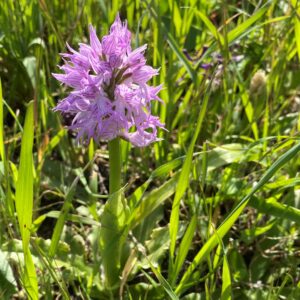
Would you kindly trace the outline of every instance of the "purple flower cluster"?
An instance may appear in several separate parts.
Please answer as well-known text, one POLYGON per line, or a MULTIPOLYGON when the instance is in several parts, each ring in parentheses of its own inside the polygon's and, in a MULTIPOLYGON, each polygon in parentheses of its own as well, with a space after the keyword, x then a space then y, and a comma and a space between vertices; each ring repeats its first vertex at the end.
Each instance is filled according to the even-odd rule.
POLYGON ((122 23, 118 14, 110 29, 110 33, 102 38, 101 43, 98 39, 94 28, 90 25, 90 45, 80 43, 78 52, 67 45, 70 53, 62 54, 65 64, 60 67, 64 74, 52 74, 56 79, 73 89, 67 97, 59 102, 55 109, 64 113, 70 113, 75 115, 72 124, 69 128, 78 131, 77 140, 88 141, 93 137, 96 141, 103 140, 109 141, 119 136, 136 146, 143 147, 157 140, 157 127, 164 128, 158 117, 151 115, 151 101, 156 100, 161 101, 158 94, 162 87, 161 85, 154 87, 150 86, 146 83, 154 76, 158 74, 158 70, 146 65, 144 54, 147 46, 144 45, 134 50, 131 49, 131 34, 127 27, 127 23, 122 23))

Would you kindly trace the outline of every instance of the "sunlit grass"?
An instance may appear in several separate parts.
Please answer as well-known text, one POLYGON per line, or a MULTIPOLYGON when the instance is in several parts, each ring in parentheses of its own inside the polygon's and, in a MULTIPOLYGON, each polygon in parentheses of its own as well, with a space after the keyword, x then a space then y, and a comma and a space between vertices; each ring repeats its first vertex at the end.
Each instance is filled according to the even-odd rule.
POLYGON ((15 1, 9 0, 0 2, 0 74, 2 86, 0 93, 0 244, 0 299, 44 298, 87 299, 228 299, 299 299, 299 232, 300 214, 298 170, 299 166, 299 60, 300 54, 299 5, 297 1, 153 1, 65 1, 53 0, 15 1), (152 81, 156 85, 163 83, 164 88, 160 95, 166 105, 154 105, 152 110, 167 126, 159 134, 164 140, 145 148, 134 148, 125 141, 121 143, 124 172, 123 189, 127 200, 118 201, 119 225, 111 235, 108 198, 109 184, 108 149, 106 143, 92 143, 87 147, 77 145, 73 133, 63 128, 70 122, 70 117, 61 118, 51 110, 67 92, 51 75, 61 63, 59 53, 65 52, 65 41, 75 48, 78 43, 88 41, 88 25, 93 24, 101 36, 107 32, 118 11, 133 33, 134 47, 148 43, 147 59, 150 64, 160 69, 160 75, 152 81), (100 252, 104 235, 114 243, 120 239, 121 253, 120 280, 112 291, 106 286, 101 255, 111 254, 108 247, 100 252))

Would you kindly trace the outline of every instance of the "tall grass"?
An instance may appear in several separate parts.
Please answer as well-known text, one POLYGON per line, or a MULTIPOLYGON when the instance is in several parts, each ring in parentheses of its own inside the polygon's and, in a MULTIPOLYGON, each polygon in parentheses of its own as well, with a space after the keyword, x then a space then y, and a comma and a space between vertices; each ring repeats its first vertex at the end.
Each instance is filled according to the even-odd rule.
POLYGON ((205 1, 199 0, 171 1, 91 1, 6 0, 0 3, 0 131, 0 288, 0 299, 55 299, 59 297, 66 299, 294 299, 300 298, 299 243, 300 204, 299 199, 299 112, 300 7, 298 1, 205 1), (59 53, 66 51, 65 41, 76 49, 78 43, 88 41, 88 24, 96 25, 98 36, 106 34, 118 11, 133 33, 134 47, 148 43, 148 62, 161 70, 153 84, 164 83, 164 90, 159 94, 166 104, 153 106, 153 111, 166 125, 167 130, 159 133, 162 141, 143 149, 133 148, 125 141, 121 141, 124 174, 122 191, 127 199, 118 193, 108 199, 109 183, 107 143, 92 143, 87 147, 76 145, 74 134, 63 127, 71 121, 69 117, 60 118, 51 109, 68 92, 51 77, 60 62, 59 53), (108 288, 104 270, 111 268, 116 283, 108 288), (122 261, 112 260, 110 265, 102 264, 113 252, 120 256, 122 261), (111 210, 119 213, 117 223, 111 220, 111 210))

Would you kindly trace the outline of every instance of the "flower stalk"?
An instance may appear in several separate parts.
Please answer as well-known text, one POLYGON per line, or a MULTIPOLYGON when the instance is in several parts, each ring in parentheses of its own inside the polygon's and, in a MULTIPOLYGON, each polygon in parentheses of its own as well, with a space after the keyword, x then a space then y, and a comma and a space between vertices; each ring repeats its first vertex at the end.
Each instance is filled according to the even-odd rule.
POLYGON ((111 195, 116 192, 121 188, 122 168, 121 147, 120 142, 120 138, 117 137, 109 142, 108 144, 109 154, 109 168, 110 166, 109 175, 109 191, 110 195, 111 195))

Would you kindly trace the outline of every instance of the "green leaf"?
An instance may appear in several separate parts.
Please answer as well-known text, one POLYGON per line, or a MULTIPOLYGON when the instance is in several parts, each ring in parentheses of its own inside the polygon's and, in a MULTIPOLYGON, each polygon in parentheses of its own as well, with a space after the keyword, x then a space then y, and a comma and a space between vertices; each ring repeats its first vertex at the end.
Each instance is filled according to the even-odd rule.
POLYGON ((180 166, 181 166, 186 156, 182 156, 175 159, 160 166, 152 172, 150 176, 147 181, 146 181, 133 192, 128 198, 128 203, 130 207, 130 208, 134 208, 139 205, 139 201, 141 200, 151 181, 155 178, 163 177, 180 166))
POLYGON ((300 9, 299 2, 294 0, 292 0, 291 3, 295 10, 294 23, 295 38, 296 42, 297 49, 299 61, 300 59, 300 19, 299 21, 300 9), (297 6, 298 3, 298 8, 297 6))
POLYGON ((180 271, 182 266, 184 263, 189 250, 192 242, 196 227, 197 223, 197 215, 194 215, 191 220, 182 240, 179 247, 178 253, 176 257, 174 267, 170 277, 171 277, 172 286, 175 283, 178 275, 180 271))
MULTIPOLYGON (((252 242, 256 237, 265 233, 271 229, 273 228, 273 227, 277 222, 277 220, 273 220, 264 226, 252 226, 254 227, 245 229, 241 234, 241 240, 246 241, 244 242, 248 244, 252 242)), ((250 200, 249 204, 250 206, 250 202, 253 200, 250 200)))
POLYGON ((162 286, 170 298, 170 299, 175 300, 180 300, 174 292, 168 281, 163 277, 158 269, 156 269, 146 255, 144 254, 145 255, 147 259, 149 264, 152 271, 155 275, 162 286))
POLYGON ((273 175, 289 161, 300 151, 300 143, 298 143, 278 158, 264 174, 257 184, 250 191, 236 206, 229 214, 216 231, 203 246, 200 250, 195 257, 193 261, 187 270, 184 274, 176 290, 176 294, 180 294, 185 288, 185 285, 188 281, 194 271, 197 267, 209 254, 219 242, 219 239, 224 237, 238 218, 241 213, 248 203, 251 197, 260 189, 264 186, 273 175))
POLYGON ((230 270, 228 262, 226 255, 224 255, 223 263, 222 280, 222 287, 221 296, 221 300, 230 300, 231 298, 231 277, 230 270))
POLYGON ((223 36, 219 33, 217 29, 214 25, 209 19, 206 15, 204 15, 201 11, 197 10, 196 13, 206 26, 212 34, 217 41, 223 46, 224 44, 224 40, 223 36))
POLYGON ((0 154, 2 161, 5 161, 4 141, 4 127, 3 110, 3 106, 2 89, 2 84, 0 79, 0 154))
MULTIPOLYGON (((180 49, 179 45, 178 45, 176 40, 172 35, 168 29, 166 27, 163 22, 160 22, 159 25, 164 33, 166 37, 166 39, 171 48, 174 52, 185 68, 188 73, 192 79, 194 83, 197 83, 198 79, 197 73, 196 72, 186 57, 180 49)), ((156 21, 158 22, 158 18, 157 14, 153 8, 149 7, 150 12, 156 21)))
POLYGON ((7 260, 7 256, 0 250, 0 293, 1 299, 6 300, 12 299, 12 295, 16 292, 16 282, 13 275, 13 272, 7 260))
POLYGON ((150 266, 148 260, 151 261, 152 265, 155 267, 159 267, 159 261, 165 254, 169 248, 169 230, 167 226, 163 227, 155 228, 152 232, 149 239, 145 241, 145 245, 147 250, 148 255, 147 256, 148 259, 144 258, 138 263, 140 264, 142 268, 146 269, 150 268, 150 266))
POLYGON ((193 155, 195 144, 201 130, 203 122, 205 116, 209 97, 209 93, 206 93, 201 107, 200 112, 194 134, 190 145, 188 151, 187 155, 180 174, 173 203, 172 208, 170 219, 170 236, 171 242, 170 246, 171 268, 172 273, 172 265, 174 258, 175 247, 176 243, 177 235, 179 224, 179 216, 180 202, 189 184, 189 179, 190 171, 192 164, 193 155))
POLYGON ((51 240, 51 242, 49 250, 49 255, 51 259, 55 256, 59 242, 60 240, 64 225, 70 210, 72 206, 72 202, 76 188, 79 179, 80 178, 76 177, 69 189, 66 195, 64 203, 59 215, 58 219, 55 225, 51 240))
MULTIPOLYGON (((91 226, 96 226, 100 227, 100 223, 91 218, 79 215, 71 214, 69 213, 66 218, 67 221, 70 221, 74 223, 90 225, 91 226)), ((60 217, 61 213, 61 211, 51 211, 47 213, 40 216, 36 219, 34 220, 33 225, 34 226, 33 231, 36 231, 41 224, 47 217, 57 219, 60 217)))
POLYGON ((31 56, 23 59, 23 64, 26 70, 31 81, 32 86, 35 87, 36 85, 36 74, 37 64, 36 57, 32 56, 31 56))
POLYGON ((232 30, 228 33, 228 42, 230 43, 235 40, 239 37, 246 32, 246 31, 251 25, 257 21, 265 14, 269 7, 268 4, 269 0, 264 6, 259 9, 258 11, 245 21, 237 26, 232 30))
POLYGON ((267 258, 257 254, 253 257, 249 266, 249 271, 252 282, 256 282, 262 279, 262 278, 267 271, 268 273, 269 268, 272 263, 272 261, 268 259, 267 258))
POLYGON ((155 209, 171 196, 175 191, 179 175, 178 173, 167 181, 160 187, 153 190, 143 197, 139 202, 136 207, 131 214, 129 222, 130 229, 134 228, 138 224, 155 209))
POLYGON ((123 190, 121 189, 110 196, 105 204, 103 212, 100 217, 101 226, 100 233, 100 251, 105 274, 106 276, 105 280, 109 287, 114 287, 118 285, 119 281, 121 263, 120 262, 122 247, 123 247, 128 230, 126 225, 128 220, 128 208, 124 194, 123 190))
POLYGON ((206 170, 207 172, 211 171, 215 169, 234 162, 239 161, 243 158, 244 158, 247 153, 250 149, 246 147, 242 144, 237 143, 233 143, 231 144, 225 144, 215 148, 214 149, 207 152, 207 166, 206 170))
POLYGON ((249 276, 248 273, 248 269, 243 256, 242 255, 239 251, 237 247, 233 248, 235 249, 230 250, 230 252, 228 256, 228 258, 231 270, 232 278, 232 279, 237 282, 245 281, 247 280, 249 276))
POLYGON ((252 197, 249 203, 249 205, 253 207, 259 211, 259 212, 274 216, 279 218, 286 219, 293 221, 299 224, 300 224, 300 210, 294 207, 284 204, 280 203, 274 198, 270 198, 265 200, 258 197, 252 197))
POLYGON ((247 92, 248 91, 243 90, 243 87, 241 83, 239 86, 239 87, 242 92, 241 97, 242 101, 246 114, 248 121, 251 126, 253 133, 254 136, 256 140, 259 138, 258 126, 254 119, 254 111, 252 103, 247 92))
POLYGON ((18 179, 16 187, 16 196, 15 200, 16 204, 16 210, 22 239, 25 263, 24 278, 24 282, 25 288, 29 296, 33 299, 38 299, 38 287, 36 274, 29 248, 30 235, 30 231, 32 223, 33 199, 33 178, 34 170, 32 152, 33 148, 34 130, 34 119, 33 102, 30 102, 26 114, 24 130, 22 138, 21 149, 20 162, 18 174, 18 179))

